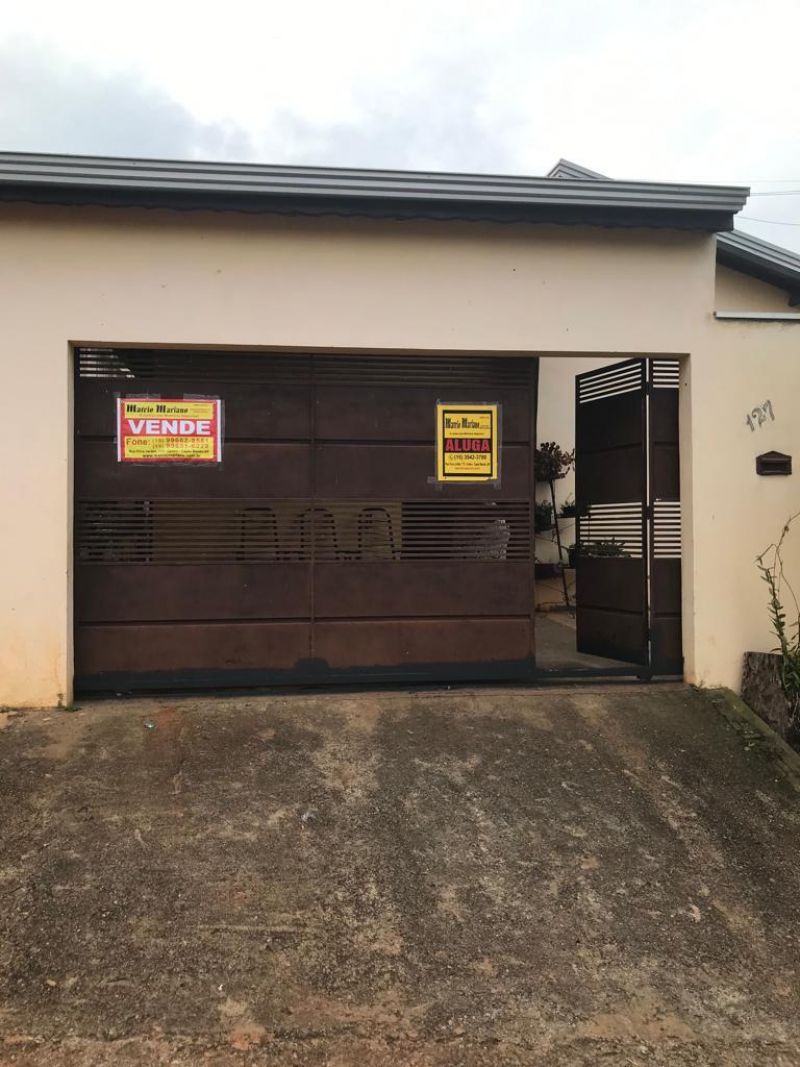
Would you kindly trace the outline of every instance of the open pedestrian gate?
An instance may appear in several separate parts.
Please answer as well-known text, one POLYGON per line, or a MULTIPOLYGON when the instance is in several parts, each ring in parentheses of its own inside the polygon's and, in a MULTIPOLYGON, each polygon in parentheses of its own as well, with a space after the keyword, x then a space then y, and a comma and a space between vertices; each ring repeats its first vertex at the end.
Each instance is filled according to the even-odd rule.
POLYGON ((75 684, 82 691, 227 686, 348 680, 525 678, 534 666, 533 462, 537 362, 533 359, 278 354, 86 348, 76 352, 75 413, 75 684), (220 464, 122 463, 115 439, 117 399, 127 397, 219 397, 224 430, 220 464), (499 483, 436 483, 435 424, 436 401, 499 403, 502 429, 499 483))
POLYGON ((577 619, 577 651, 639 665, 645 674, 680 674, 682 670, 681 614, 681 535, 678 427, 679 363, 672 359, 633 359, 577 376, 576 391, 577 619))

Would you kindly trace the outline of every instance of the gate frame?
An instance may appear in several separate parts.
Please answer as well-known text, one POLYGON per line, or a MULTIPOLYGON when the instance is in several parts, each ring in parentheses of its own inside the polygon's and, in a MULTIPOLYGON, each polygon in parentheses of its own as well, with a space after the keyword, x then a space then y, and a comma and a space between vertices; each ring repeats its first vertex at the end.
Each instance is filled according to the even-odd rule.
MULTIPOLYGON (((75 609, 75 383, 76 350, 85 347, 144 348, 227 351, 233 347, 241 351, 294 354, 311 353, 361 353, 433 356, 444 358, 455 356, 515 356, 528 359, 551 358, 566 360, 582 358, 617 360, 641 358, 641 351, 535 350, 482 349, 478 350, 428 348, 400 349, 305 345, 200 344, 156 341, 150 338, 123 341, 82 337, 67 340, 64 372, 67 376, 68 412, 66 450, 66 481, 68 529, 65 565, 67 590, 65 657, 65 690, 61 698, 62 705, 70 707, 74 699, 75 663, 74 629, 75 609)), ((691 374, 692 358, 689 352, 654 351, 647 354, 653 358, 673 359, 679 362, 679 436, 682 556, 681 611, 684 680, 691 681, 695 672, 694 586, 694 556, 691 532, 693 523, 692 434, 691 374)), ((535 450, 538 440, 539 391, 537 387, 532 442, 535 450)), ((544 678, 542 670, 538 670, 532 684, 547 684, 548 677, 559 682, 557 671, 544 678)), ((599 677, 631 676, 631 670, 604 671, 599 677)))
MULTIPOLYGON (((125 341, 113 342, 80 339, 69 342, 69 365, 70 410, 68 447, 69 485, 68 601, 69 605, 68 632, 68 703, 73 699, 76 679, 75 644, 77 550, 75 493, 76 477, 76 441, 75 426, 77 365, 79 350, 98 348, 193 352, 236 352, 269 355, 311 355, 439 358, 443 361, 456 358, 495 359, 522 359, 528 361, 531 369, 529 386, 534 401, 530 406, 529 443, 530 453, 531 503, 535 486, 533 457, 538 410, 539 352, 482 348, 478 350, 417 348, 411 349, 341 346, 327 347, 294 345, 196 344, 125 341)), ((535 573, 532 553, 530 563, 531 598, 529 611, 530 659, 525 661, 527 674, 508 677, 501 673, 494 677, 489 672, 485 682, 468 677, 460 678, 457 673, 430 679, 401 678, 375 681, 369 675, 361 677, 361 668, 354 668, 352 676, 321 680, 326 685, 371 685, 466 684, 535 684, 535 573)), ((243 682, 244 688, 265 689, 284 685, 283 681, 258 683, 243 682)), ((314 401, 313 388, 310 397, 313 426, 314 401)), ((531 505, 531 531, 533 526, 533 509, 531 505)), ((301 684, 317 684, 313 679, 301 684)), ((227 688, 220 682, 220 692, 227 688)), ((95 695, 87 689, 86 696, 95 695)))

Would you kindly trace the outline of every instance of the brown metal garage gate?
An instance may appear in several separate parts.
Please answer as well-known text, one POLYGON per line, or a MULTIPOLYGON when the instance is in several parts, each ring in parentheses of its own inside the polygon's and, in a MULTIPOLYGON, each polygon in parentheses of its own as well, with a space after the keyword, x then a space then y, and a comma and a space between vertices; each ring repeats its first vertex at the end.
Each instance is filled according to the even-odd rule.
POLYGON ((75 651, 77 688, 83 691, 228 686, 358 680, 521 678, 533 675, 534 591, 532 508, 537 363, 533 359, 318 355, 111 349, 80 349, 76 355, 75 651), (224 461, 217 467, 127 465, 116 461, 115 396, 220 396, 224 403, 224 461), (433 481, 436 400, 502 403, 501 485, 437 485, 433 481))

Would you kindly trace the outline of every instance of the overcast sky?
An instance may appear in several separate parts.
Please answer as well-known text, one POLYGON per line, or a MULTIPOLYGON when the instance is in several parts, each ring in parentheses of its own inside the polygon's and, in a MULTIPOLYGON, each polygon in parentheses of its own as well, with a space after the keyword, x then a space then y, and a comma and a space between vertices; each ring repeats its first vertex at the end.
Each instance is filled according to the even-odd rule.
POLYGON ((96 0, 5 0, 0 21, 0 150, 542 174, 561 156, 613 177, 750 184, 755 192, 737 225, 800 252, 800 138, 798 132, 800 0, 346 0, 232 0, 203 5, 201 0, 140 0, 127 6, 96 0))

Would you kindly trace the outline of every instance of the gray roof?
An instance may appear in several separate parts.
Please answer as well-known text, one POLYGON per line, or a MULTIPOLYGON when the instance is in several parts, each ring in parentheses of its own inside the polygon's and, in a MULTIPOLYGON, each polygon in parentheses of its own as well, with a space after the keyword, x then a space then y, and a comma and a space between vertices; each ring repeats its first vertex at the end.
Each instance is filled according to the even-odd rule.
POLYGON ((245 163, 213 163, 8 153, 0 153, 0 199, 72 204, 134 205, 311 214, 331 214, 508 221, 588 223, 601 225, 654 226, 716 230, 731 228, 733 214, 745 204, 747 188, 640 181, 611 181, 591 174, 527 177, 261 165, 245 163))
POLYGON ((800 256, 794 253, 739 230, 726 233, 722 233, 717 236, 717 260, 722 264, 775 285, 788 291, 792 306, 800 302, 800 256))
MULTIPOLYGON (((800 304, 800 256, 740 230, 717 234, 717 259, 720 263, 789 291, 791 305, 800 304)), ((548 174, 549 178, 579 178, 608 180, 605 176, 567 160, 561 158, 548 174)))

